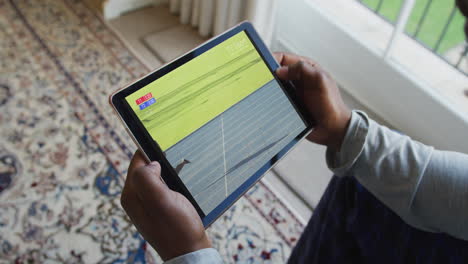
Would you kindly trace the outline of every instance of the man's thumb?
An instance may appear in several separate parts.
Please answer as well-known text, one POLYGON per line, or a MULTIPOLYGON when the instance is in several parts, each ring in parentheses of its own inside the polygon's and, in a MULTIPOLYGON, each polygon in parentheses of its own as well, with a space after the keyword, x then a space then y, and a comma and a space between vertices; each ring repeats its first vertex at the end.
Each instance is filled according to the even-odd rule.
POLYGON ((154 161, 147 165, 143 166, 136 169, 132 178, 132 182, 133 186, 137 193, 140 199, 149 201, 152 200, 158 201, 163 198, 167 194, 168 188, 162 181, 160 177, 161 173, 161 167, 159 163, 154 161))

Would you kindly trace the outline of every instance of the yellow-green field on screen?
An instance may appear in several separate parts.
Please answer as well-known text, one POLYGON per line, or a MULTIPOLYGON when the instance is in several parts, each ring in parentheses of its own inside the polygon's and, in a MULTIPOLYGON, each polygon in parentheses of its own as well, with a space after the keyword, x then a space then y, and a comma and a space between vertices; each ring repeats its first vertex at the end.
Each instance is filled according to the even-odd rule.
POLYGON ((169 148, 241 100, 274 78, 244 31, 241 32, 208 51, 134 93, 125 98, 154 140, 159 144, 163 151, 169 148), (152 95, 157 102, 141 110, 136 100, 149 93, 152 95))

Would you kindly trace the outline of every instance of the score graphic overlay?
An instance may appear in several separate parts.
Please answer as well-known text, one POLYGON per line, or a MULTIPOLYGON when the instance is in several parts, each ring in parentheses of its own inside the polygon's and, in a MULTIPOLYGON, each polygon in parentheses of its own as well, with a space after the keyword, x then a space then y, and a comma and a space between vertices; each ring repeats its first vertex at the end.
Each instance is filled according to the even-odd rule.
POLYGON ((167 158, 205 214, 210 212, 298 135, 306 126, 258 53, 245 32, 241 32, 125 98, 150 135, 160 146, 167 158))

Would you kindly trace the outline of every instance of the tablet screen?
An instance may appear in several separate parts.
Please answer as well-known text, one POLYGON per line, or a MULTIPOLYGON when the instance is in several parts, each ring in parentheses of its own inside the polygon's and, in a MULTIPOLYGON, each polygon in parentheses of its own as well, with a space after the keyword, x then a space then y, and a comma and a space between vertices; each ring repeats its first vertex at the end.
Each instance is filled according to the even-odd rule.
POLYGON ((306 128, 306 124, 265 63, 246 33, 242 31, 149 84, 129 95, 125 99, 145 128, 163 151, 166 157, 202 210, 207 215, 240 186, 266 164, 280 151, 306 128))

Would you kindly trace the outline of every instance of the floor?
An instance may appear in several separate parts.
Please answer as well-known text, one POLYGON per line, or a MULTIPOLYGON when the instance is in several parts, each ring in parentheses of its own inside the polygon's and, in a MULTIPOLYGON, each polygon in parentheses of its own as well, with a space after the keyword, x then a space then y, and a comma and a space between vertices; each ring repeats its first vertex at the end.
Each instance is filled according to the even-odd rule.
MULTIPOLYGON (((116 32, 141 59, 149 68, 154 69, 184 53, 206 40, 200 37, 195 29, 189 26, 180 24, 177 16, 171 15, 167 6, 157 6, 144 8, 131 12, 107 22, 116 32)), ((304 222, 309 218, 323 193, 332 175, 325 164, 325 147, 304 140, 299 144, 265 176, 265 182, 271 188, 276 190, 284 200, 300 217, 304 222)), ((343 92, 344 101, 352 108, 366 110, 359 102, 343 92)), ((383 123, 378 117, 367 111, 371 117, 383 123)))

